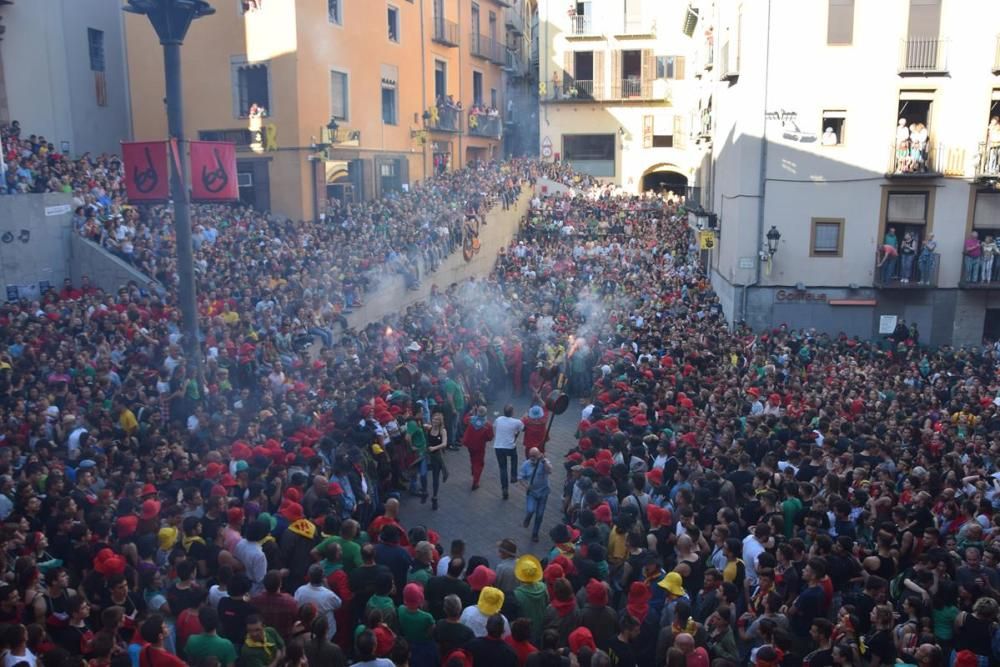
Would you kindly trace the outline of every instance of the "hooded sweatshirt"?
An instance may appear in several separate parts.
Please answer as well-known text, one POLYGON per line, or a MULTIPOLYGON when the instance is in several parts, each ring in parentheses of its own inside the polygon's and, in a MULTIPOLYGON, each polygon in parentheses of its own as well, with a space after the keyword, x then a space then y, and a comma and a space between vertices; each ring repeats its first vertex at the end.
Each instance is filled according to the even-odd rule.
POLYGON ((295 590, 305 582, 309 566, 314 562, 311 553, 317 542, 318 531, 312 522, 303 518, 292 522, 280 538, 280 550, 282 562, 290 571, 285 583, 287 588, 295 590))
POLYGON ((523 583, 515 589, 514 594, 519 606, 520 615, 531 620, 532 636, 536 642, 540 641, 544 625, 545 613, 549 603, 548 593, 545 584, 539 581, 532 583, 523 583))

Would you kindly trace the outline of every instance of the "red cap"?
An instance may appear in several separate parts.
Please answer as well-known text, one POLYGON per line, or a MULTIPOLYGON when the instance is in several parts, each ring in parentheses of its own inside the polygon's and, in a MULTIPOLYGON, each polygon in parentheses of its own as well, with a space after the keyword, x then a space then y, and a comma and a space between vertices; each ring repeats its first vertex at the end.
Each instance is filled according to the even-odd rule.
POLYGON ((243 522, 245 517, 244 510, 239 507, 232 507, 227 512, 227 523, 241 525, 243 522))
POLYGON ((140 495, 142 496, 155 495, 157 494, 157 489, 154 485, 150 483, 146 483, 142 488, 140 495))
POLYGON ((141 516, 143 520, 149 521, 158 517, 161 507, 161 503, 156 500, 150 499, 143 502, 141 506, 141 516))

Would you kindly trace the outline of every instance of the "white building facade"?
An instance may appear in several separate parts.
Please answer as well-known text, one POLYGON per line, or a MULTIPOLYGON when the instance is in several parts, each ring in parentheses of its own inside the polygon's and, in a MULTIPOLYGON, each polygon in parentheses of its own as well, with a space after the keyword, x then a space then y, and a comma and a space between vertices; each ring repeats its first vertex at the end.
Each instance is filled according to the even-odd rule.
POLYGON ((542 159, 567 161, 578 169, 633 192, 654 189, 688 194, 696 163, 687 149, 689 105, 698 101, 688 71, 693 39, 684 31, 688 8, 686 3, 657 0, 591 0, 576 2, 561 0, 540 0, 538 7, 538 36, 541 56, 539 66, 539 140, 542 159))
POLYGON ((1000 115, 1000 3, 989 0, 707 0, 700 5, 694 75, 700 84, 691 140, 703 153, 696 178, 704 183, 700 201, 718 226, 715 246, 704 257, 727 316, 763 328, 782 324, 870 338, 899 318, 917 324, 922 342, 978 345, 985 338, 1000 338, 1000 257, 989 279, 963 272, 965 242, 970 235, 1000 237, 1000 126, 990 131, 990 119, 1000 115), (898 256, 883 252, 883 245, 894 245, 898 256))
MULTIPOLYGON (((6 29, 0 42, 0 122, 19 121, 23 135, 42 135, 60 151, 75 156, 85 153, 120 153, 119 142, 130 138, 129 107, 123 35, 123 2, 119 0, 16 0, 0 8, 0 19, 6 29)), ((159 50, 160 44, 153 42, 147 48, 159 50)))

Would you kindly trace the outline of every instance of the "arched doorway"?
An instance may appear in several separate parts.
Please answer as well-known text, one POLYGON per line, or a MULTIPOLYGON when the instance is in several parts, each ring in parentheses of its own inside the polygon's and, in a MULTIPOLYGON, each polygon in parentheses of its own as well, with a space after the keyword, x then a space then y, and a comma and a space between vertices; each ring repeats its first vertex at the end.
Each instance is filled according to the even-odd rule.
POLYGON ((641 191, 652 191, 663 194, 672 193, 676 196, 686 196, 688 192, 688 179, 672 165, 658 165, 646 171, 643 175, 641 185, 641 191))

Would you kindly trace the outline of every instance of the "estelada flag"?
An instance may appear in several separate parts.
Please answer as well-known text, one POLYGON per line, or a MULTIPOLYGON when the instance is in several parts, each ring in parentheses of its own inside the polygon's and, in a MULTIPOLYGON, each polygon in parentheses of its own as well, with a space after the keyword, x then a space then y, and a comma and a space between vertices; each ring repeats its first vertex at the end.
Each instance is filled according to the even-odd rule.
POLYGON ((166 141, 155 142, 122 142, 122 153, 125 170, 125 181, 129 202, 162 201, 169 199, 169 167, 166 141))
POLYGON ((190 141, 190 155, 192 194, 192 199, 214 201, 239 200, 239 195, 237 177, 235 144, 227 142, 190 141))

